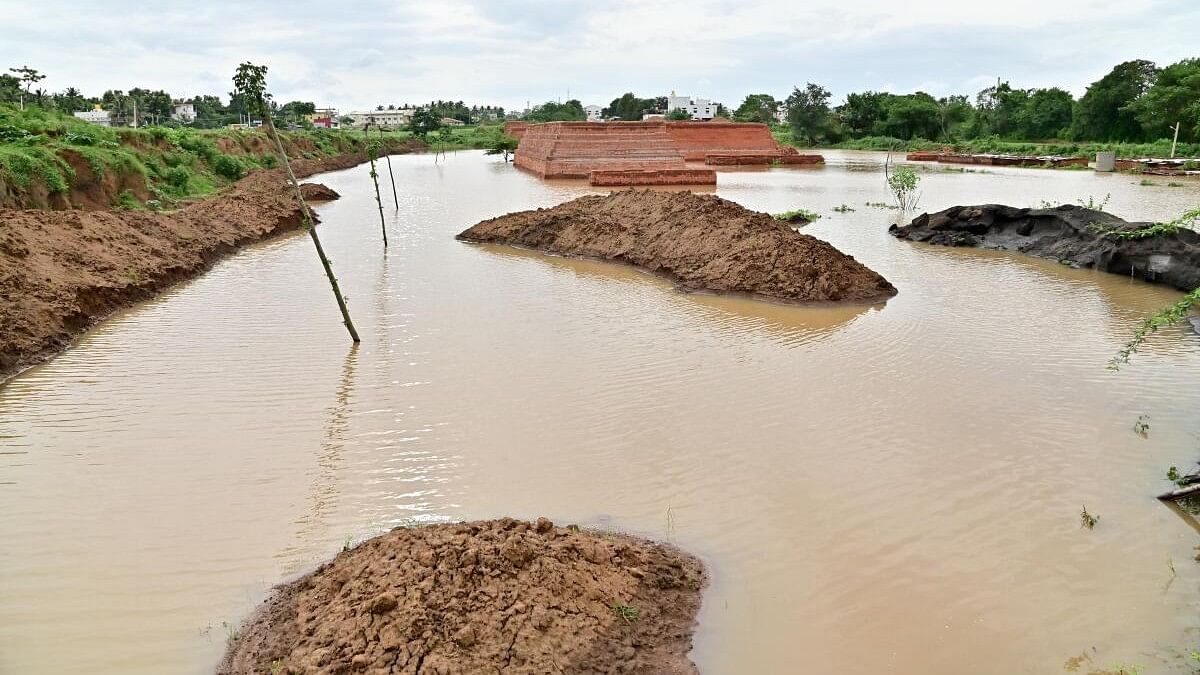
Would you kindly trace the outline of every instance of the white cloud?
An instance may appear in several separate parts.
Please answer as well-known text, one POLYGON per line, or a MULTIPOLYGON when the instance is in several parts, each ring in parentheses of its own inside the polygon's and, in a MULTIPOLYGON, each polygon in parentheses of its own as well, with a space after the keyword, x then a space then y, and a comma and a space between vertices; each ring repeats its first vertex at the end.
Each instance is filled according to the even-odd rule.
POLYGON ((95 95, 109 88, 160 87, 180 95, 227 92, 234 67, 244 59, 270 65, 270 84, 279 100, 305 99, 349 109, 383 103, 415 103, 437 98, 523 107, 525 102, 572 97, 603 104, 628 90, 646 96, 677 90, 735 105, 747 92, 786 95, 793 85, 819 81, 839 99, 847 92, 867 89, 971 94, 1001 77, 1018 86, 1061 86, 1079 94, 1115 64, 1134 57, 1166 63, 1190 56, 1191 30, 1200 24, 1200 9, 1193 0, 1007 0, 1003 4, 917 0, 902 3, 867 0, 614 0, 602 3, 573 0, 440 0, 436 2, 365 0, 345 9, 306 0, 281 5, 250 0, 196 4, 170 0, 140 7, 136 20, 108 5, 44 1, 0 0, 0 16, 5 16, 0 46, 0 68, 28 64, 49 75, 43 85, 54 91, 73 85, 95 95))

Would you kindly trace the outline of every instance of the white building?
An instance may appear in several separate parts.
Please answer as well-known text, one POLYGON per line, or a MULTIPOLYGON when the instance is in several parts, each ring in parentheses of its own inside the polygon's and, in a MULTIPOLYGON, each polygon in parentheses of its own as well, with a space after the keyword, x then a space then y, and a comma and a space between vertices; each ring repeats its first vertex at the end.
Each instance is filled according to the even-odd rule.
POLYGON ((361 128, 369 122, 385 129, 398 129, 406 127, 410 122, 415 111, 413 108, 401 108, 403 109, 369 111, 361 112, 351 112, 346 115, 354 121, 349 125, 353 128, 361 128))
POLYGON ((694 98, 687 96, 678 96, 673 92, 668 98, 667 113, 677 110, 683 110, 688 113, 693 120, 712 120, 717 114, 719 104, 708 99, 694 98))
POLYGON ((196 112, 193 102, 189 101, 178 101, 173 103, 172 109, 171 118, 183 124, 190 124, 196 120, 196 112))
POLYGON ((112 121, 110 112, 97 107, 95 109, 87 111, 73 113, 73 116, 86 122, 103 126, 112 126, 112 121))
POLYGON ((781 102, 774 114, 774 119, 780 124, 788 124, 788 110, 781 102))
POLYGON ((603 109, 601 106, 595 105, 589 105, 583 107, 586 114, 586 120, 590 122, 596 122, 603 121, 602 113, 603 109))

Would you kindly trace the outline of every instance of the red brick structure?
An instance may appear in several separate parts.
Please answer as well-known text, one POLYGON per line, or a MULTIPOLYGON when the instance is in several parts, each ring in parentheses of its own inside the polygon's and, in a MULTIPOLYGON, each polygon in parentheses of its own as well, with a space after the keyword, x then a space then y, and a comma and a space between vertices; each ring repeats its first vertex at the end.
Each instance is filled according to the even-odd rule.
POLYGON ((596 170, 591 172, 589 178, 589 184, 593 186, 631 186, 654 185, 716 185, 716 172, 710 169, 667 169, 663 170, 632 170, 628 171, 610 170, 596 170))
POLYGON ((514 164, 545 178, 588 178, 592 171, 620 171, 681 170, 687 168, 682 153, 674 146, 662 122, 555 122, 527 126, 515 155, 514 164))
POLYGON ((787 164, 792 165, 817 164, 824 161, 820 155, 804 155, 775 141, 766 125, 723 122, 667 122, 656 120, 640 122, 557 122, 538 124, 511 122, 505 125, 505 132, 521 139, 513 162, 516 166, 546 178, 590 178, 595 171, 605 174, 594 178, 593 185, 715 184, 713 170, 687 168, 688 160, 718 166, 787 164), (662 172, 658 177, 648 176, 649 171, 662 172), (614 183, 618 180, 634 181, 627 183, 614 183))
POLYGON ((909 161, 927 161, 941 163, 995 166, 1050 167, 1055 168, 1077 166, 1088 167, 1087 157, 1041 156, 1009 155, 999 154, 963 154, 948 152, 919 151, 908 153, 905 159, 909 161))
MULTIPOLYGON (((783 158, 800 156, 796 149, 782 145, 776 141, 766 125, 757 123, 737 123, 715 120, 711 122, 692 122, 682 121, 666 123, 667 132, 676 146, 683 153, 685 160, 717 165, 758 164, 770 164, 778 161, 783 162, 783 158), (714 155, 726 158, 739 156, 747 158, 740 161, 728 160, 707 161, 709 157, 714 155)), ((824 162, 820 155, 806 155, 814 159, 789 162, 799 164, 824 162)))

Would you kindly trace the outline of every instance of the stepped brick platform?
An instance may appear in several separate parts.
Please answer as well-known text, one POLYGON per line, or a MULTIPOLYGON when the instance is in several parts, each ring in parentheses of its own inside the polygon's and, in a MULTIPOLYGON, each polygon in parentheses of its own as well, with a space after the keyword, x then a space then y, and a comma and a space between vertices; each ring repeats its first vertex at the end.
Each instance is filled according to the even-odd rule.
POLYGON ((800 155, 796 149, 782 145, 775 140, 766 125, 757 123, 736 123, 718 120, 708 122, 665 122, 668 135, 687 161, 703 162, 712 165, 755 164, 768 164, 776 162, 795 164, 808 164, 823 163, 821 155, 800 155), (784 157, 804 157, 808 159, 786 162, 784 157), (726 159, 735 156, 746 157, 741 161, 733 161, 726 159), (709 157, 722 158, 709 162, 709 157))
POLYGON ((515 138, 519 141, 524 135, 529 123, 521 121, 508 121, 504 123, 504 133, 515 138))
POLYGON ((666 170, 642 170, 622 171, 604 170, 592 171, 589 177, 589 183, 593 186, 610 186, 683 185, 716 185, 716 172, 710 169, 668 169, 666 170))
POLYGON ((766 125, 723 122, 668 122, 657 120, 640 122, 557 122, 538 124, 507 123, 506 133, 521 138, 513 164, 545 178, 591 178, 594 185, 642 185, 713 184, 715 179, 710 170, 688 169, 687 161, 702 162, 712 166, 761 165, 779 164, 800 165, 824 163, 821 155, 804 155, 775 141, 766 125), (653 171, 666 172, 656 178, 647 174, 653 171), (629 183, 614 182, 623 178, 633 181, 629 183), (604 174, 593 178, 596 171, 604 174))
POLYGON ((588 178, 593 171, 621 171, 682 170, 687 168, 682 153, 676 148, 661 122, 628 122, 608 123, 586 122, 554 122, 527 126, 517 150, 513 164, 545 178, 588 178))

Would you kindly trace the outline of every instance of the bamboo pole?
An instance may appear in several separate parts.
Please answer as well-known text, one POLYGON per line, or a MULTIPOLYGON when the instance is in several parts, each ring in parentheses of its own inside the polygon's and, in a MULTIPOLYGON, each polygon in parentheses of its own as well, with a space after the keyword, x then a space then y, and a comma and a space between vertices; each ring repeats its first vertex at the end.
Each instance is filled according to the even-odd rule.
POLYGON ((327 277, 343 318, 343 322, 354 343, 361 342, 360 338, 349 314, 346 302, 332 269, 332 264, 324 252, 323 247, 315 229, 312 215, 307 204, 302 195, 299 184, 291 167, 286 153, 274 125, 270 112, 263 104, 262 109, 264 113, 264 122, 274 143, 277 156, 285 170, 301 209, 303 226, 310 236, 327 277))
MULTIPOLYGON (((397 192, 392 165, 390 161, 390 153, 387 152, 385 147, 385 157, 387 161, 393 194, 395 207, 398 211, 398 199, 397 192)), ((383 129, 379 128, 380 133, 381 145, 383 144, 383 129)))
POLYGON ((374 186, 375 195, 380 217, 381 229, 384 247, 386 249, 388 245, 386 230, 386 226, 377 178, 378 176, 376 168, 376 148, 369 137, 369 128, 370 120, 364 129, 364 135, 368 156, 370 163, 370 173, 374 186))

